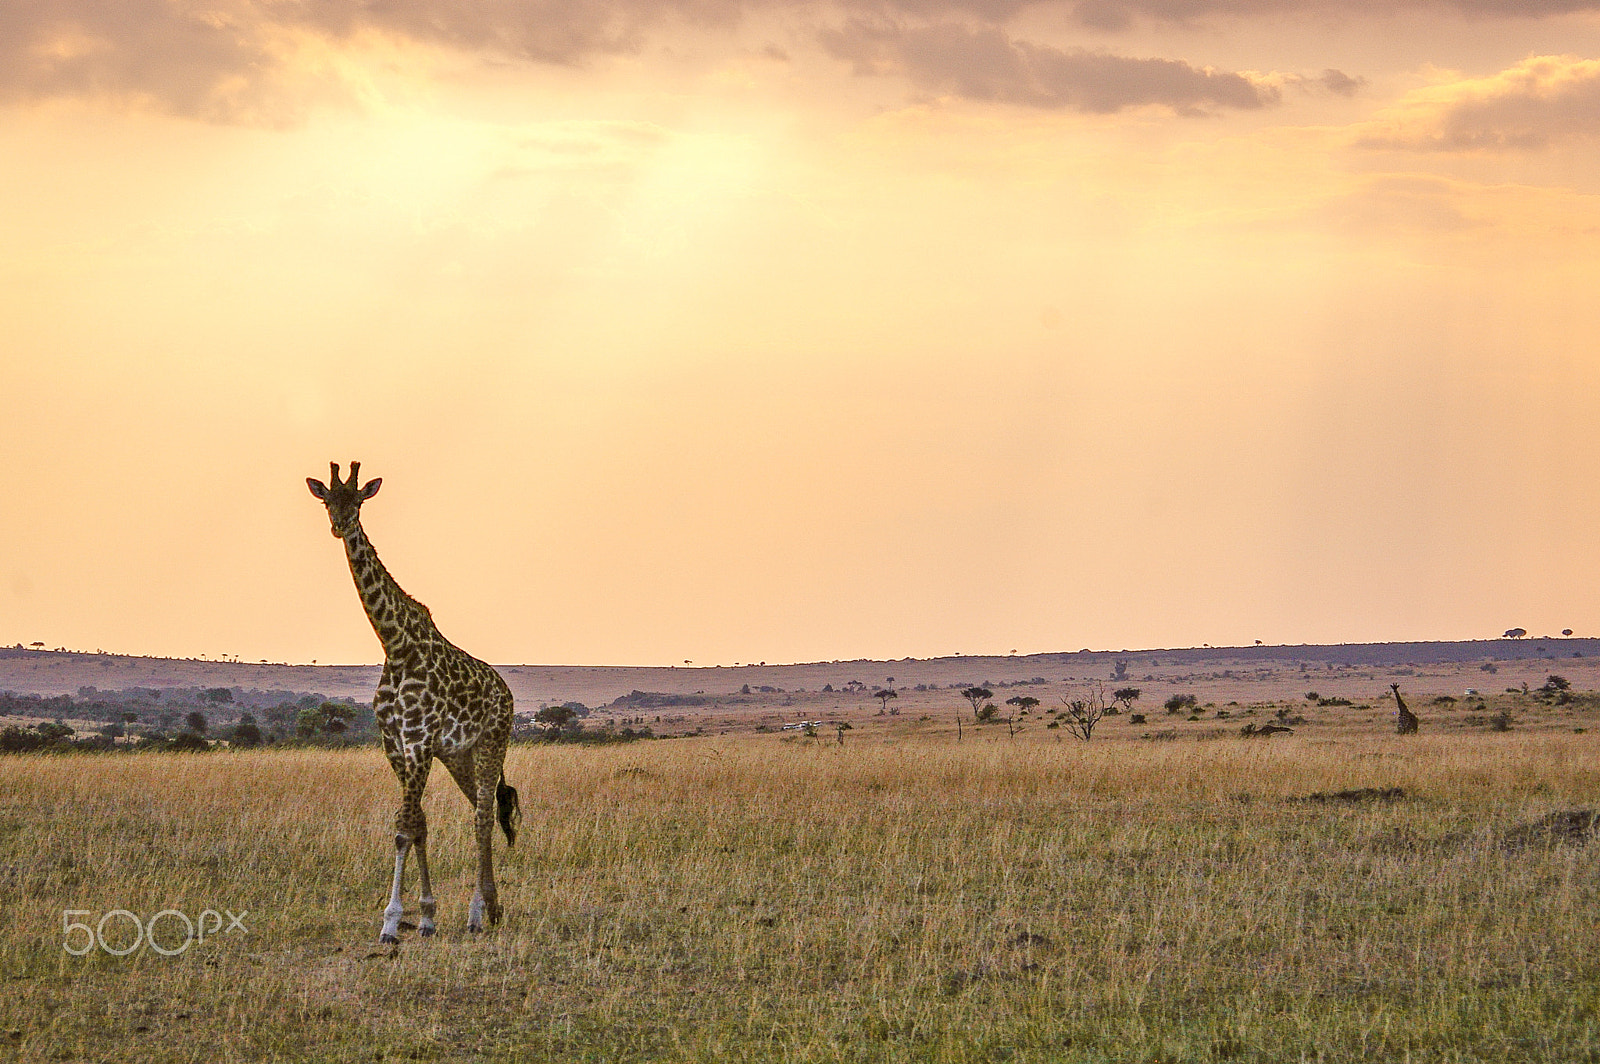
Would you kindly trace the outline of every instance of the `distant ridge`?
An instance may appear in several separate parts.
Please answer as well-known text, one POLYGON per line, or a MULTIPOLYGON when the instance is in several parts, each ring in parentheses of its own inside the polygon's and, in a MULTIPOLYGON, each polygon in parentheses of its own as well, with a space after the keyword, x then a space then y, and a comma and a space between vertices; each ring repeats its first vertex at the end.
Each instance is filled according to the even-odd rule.
MULTIPOLYGON (((1125 662, 1131 677, 1155 668, 1232 667, 1281 663, 1326 667, 1403 667, 1488 662, 1528 662, 1600 657, 1600 639, 1569 637, 1527 637, 1518 639, 1105 650, 884 660, 860 659, 772 665, 669 667, 656 666, 498 665, 523 710, 569 699, 600 706, 633 691, 725 695, 745 686, 817 690, 851 684, 910 687, 920 683, 1003 683, 1042 677, 1052 681, 1106 679, 1117 662, 1125 662)), ((159 658, 30 649, 0 646, 0 690, 45 695, 74 694, 85 685, 111 691, 131 687, 232 687, 262 690, 316 691, 331 697, 370 698, 381 670, 379 665, 294 665, 159 658)))

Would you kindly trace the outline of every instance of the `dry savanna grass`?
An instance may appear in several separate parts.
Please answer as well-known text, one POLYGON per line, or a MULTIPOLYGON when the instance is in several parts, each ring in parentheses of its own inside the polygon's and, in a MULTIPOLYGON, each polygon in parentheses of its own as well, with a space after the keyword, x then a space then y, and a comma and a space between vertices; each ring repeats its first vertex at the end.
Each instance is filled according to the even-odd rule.
MULTIPOLYGON (((470 866, 467 807, 443 771, 435 771, 428 798, 442 934, 392 949, 375 944, 390 868, 388 834, 398 791, 374 749, 0 758, 0 1058, 38 1060, 1089 1061, 1546 1061, 1600 1059, 1599 846, 1517 831, 1550 812, 1600 805, 1600 735, 1479 731, 1409 737, 1352 736, 1012 743, 991 730, 957 745, 942 736, 852 746, 763 735, 587 747, 514 747, 507 765, 526 812, 518 847, 497 850, 507 921, 484 937, 464 933, 470 866), (248 931, 217 934, 170 958, 143 946, 124 957, 64 950, 63 911, 199 914, 205 908, 243 913, 248 931), (1318 792, 1399 787, 1392 800, 1291 801, 1318 792)), ((120 917, 105 925, 113 947, 133 939, 120 917)), ((169 947, 183 936, 171 917, 161 930, 169 947)))

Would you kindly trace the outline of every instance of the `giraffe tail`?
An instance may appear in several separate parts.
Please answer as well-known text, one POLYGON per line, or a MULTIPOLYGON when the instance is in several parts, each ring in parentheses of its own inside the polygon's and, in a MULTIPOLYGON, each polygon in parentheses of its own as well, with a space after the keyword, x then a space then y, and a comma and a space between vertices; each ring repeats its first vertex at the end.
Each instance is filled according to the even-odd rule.
POLYGON ((507 784, 502 773, 497 787, 496 796, 499 822, 506 836, 508 847, 515 844, 517 831, 516 822, 520 817, 519 795, 516 789, 507 784))

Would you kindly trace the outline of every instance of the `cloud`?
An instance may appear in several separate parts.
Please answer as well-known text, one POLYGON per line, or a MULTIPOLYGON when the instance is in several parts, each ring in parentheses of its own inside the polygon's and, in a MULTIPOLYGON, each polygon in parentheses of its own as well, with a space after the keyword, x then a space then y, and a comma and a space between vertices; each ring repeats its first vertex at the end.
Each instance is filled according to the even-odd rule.
POLYGON ((263 86, 282 63, 270 35, 224 8, 189 9, 165 0, 82 0, 57 3, 46 0, 18 0, 0 9, 0 99, 16 100, 68 96, 94 96, 151 101, 164 110, 191 117, 228 120, 272 110, 263 86))
POLYGON ((734 20, 741 0, 383 0, 317 0, 313 3, 255 0, 10 0, 0 7, 0 101, 69 97, 108 98, 143 104, 169 113, 207 120, 271 125, 295 121, 318 96, 355 93, 332 69, 302 59, 326 44, 342 45, 366 35, 548 63, 573 63, 592 55, 634 49, 649 24, 671 16, 712 23, 734 20))
POLYGON ((1278 89, 1242 74, 1195 67, 1180 60, 1126 57, 1078 49, 1065 49, 1013 39, 995 27, 974 29, 947 23, 913 27, 857 19, 821 34, 823 46, 837 58, 851 62, 858 74, 900 74, 925 90, 974 100, 1105 114, 1132 107, 1158 105, 1182 114, 1198 114, 1211 107, 1258 108, 1278 102, 1278 89))
POLYGON ((1360 77, 1353 77, 1336 69, 1328 68, 1315 81, 1328 91, 1337 95, 1352 96, 1365 84, 1365 79, 1360 77))
MULTIPOLYGON (((1085 25, 1104 30, 1123 30, 1138 19, 1183 23, 1214 17, 1245 17, 1302 13, 1386 17, 1403 8, 1440 8, 1473 17, 1508 18, 1536 18, 1600 10, 1600 0, 1454 0, 1079 0, 1071 6, 1076 19, 1085 25)), ((985 0, 974 0, 973 6, 980 9, 989 5, 985 0)))
POLYGON ((1491 77, 1461 80, 1416 90, 1363 128, 1356 142, 1362 147, 1444 152, 1499 151, 1544 148, 1556 142, 1600 135, 1600 61, 1567 56, 1532 57, 1491 77))

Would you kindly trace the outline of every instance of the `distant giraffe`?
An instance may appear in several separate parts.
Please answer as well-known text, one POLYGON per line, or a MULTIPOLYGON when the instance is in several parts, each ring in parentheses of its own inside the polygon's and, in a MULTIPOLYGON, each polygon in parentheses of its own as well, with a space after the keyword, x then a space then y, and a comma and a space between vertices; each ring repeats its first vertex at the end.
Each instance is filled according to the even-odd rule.
POLYGON ((1396 725, 1397 734, 1405 735, 1418 733, 1419 719, 1409 711, 1400 694, 1398 684, 1391 684, 1397 708, 1396 725))
POLYGON ((420 877, 420 935, 433 935, 435 907, 427 861, 426 822, 421 803, 433 757, 443 763, 476 810, 477 885, 469 907, 468 931, 482 932, 486 913, 491 926, 502 916, 493 872, 492 833, 496 813, 509 845, 515 843, 518 794, 504 781, 503 762, 513 720, 513 697, 494 668, 466 654, 440 635, 427 608, 405 593, 386 570, 361 527, 358 513, 363 502, 378 493, 381 477, 358 489, 359 462, 351 462, 349 480, 340 482, 338 463, 330 463, 332 485, 308 477, 310 492, 326 504, 334 537, 342 539, 360 599, 387 655, 374 700, 374 711, 386 755, 402 787, 402 802, 395 821, 395 871, 380 937, 382 943, 397 943, 402 911, 402 882, 408 851, 415 846, 420 877))

